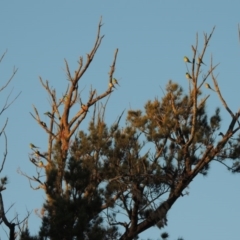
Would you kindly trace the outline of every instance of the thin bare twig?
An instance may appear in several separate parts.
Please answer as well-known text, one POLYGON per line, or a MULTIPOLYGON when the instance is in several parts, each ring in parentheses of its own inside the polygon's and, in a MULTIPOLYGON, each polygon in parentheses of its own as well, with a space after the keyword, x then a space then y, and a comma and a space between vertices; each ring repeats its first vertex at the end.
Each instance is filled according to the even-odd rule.
POLYGON ((9 103, 8 104, 8 100, 12 92, 12 90, 9 95, 8 95, 4 105, 1 111, 0 110, 0 115, 11 105, 12 105, 13 102, 20 96, 21 92, 9 103))
POLYGON ((3 88, 0 88, 0 92, 6 88, 9 84, 17 72, 18 69, 15 69, 15 66, 13 69, 13 73, 12 74, 4 86, 1 87, 3 88))
POLYGON ((233 118, 234 118, 234 114, 233 113, 228 106, 221 93, 220 89, 219 89, 217 81, 213 73, 211 73, 212 80, 213 80, 216 91, 223 105, 228 112, 231 116, 233 118))
POLYGON ((7 137, 5 132, 3 132, 5 139, 5 150, 3 160, 1 165, 0 172, 2 172, 6 159, 8 151, 7 153, 7 137))

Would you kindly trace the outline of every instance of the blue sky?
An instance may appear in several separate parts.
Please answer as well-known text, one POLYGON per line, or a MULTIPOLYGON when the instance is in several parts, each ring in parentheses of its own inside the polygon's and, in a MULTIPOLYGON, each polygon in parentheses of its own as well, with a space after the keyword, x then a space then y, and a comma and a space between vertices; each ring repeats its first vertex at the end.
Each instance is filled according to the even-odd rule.
MULTIPOLYGON (((81 80, 82 98, 87 99, 91 84, 100 93, 107 89, 109 66, 111 65, 115 49, 119 49, 115 75, 121 85, 112 95, 108 104, 107 121, 110 125, 119 116, 124 109, 142 109, 145 102, 156 97, 162 98, 162 90, 170 79, 180 84, 184 89, 188 90, 188 83, 185 77, 186 67, 183 61, 183 55, 192 56, 191 45, 195 43, 197 31, 199 35, 199 48, 203 45, 203 32, 210 33, 214 25, 217 26, 204 59, 209 66, 211 54, 215 63, 221 63, 216 71, 222 93, 232 110, 236 112, 239 108, 239 92, 240 84, 238 79, 240 74, 239 62, 240 48, 237 26, 240 21, 239 13, 240 1, 232 0, 230 4, 226 1, 192 1, 188 0, 176 1, 57 1, 13 1, 2 1, 0 5, 0 27, 1 35, 0 54, 8 49, 7 54, 0 66, 1 84, 10 76, 13 66, 18 67, 18 72, 8 89, 0 95, 2 103, 13 87, 12 98, 22 91, 21 95, 14 104, 0 118, 1 125, 8 116, 9 120, 6 132, 8 137, 8 158, 1 176, 5 174, 9 177, 9 184, 3 194, 6 210, 12 203, 16 203, 8 215, 10 219, 17 212, 20 218, 24 218, 26 211, 40 208, 44 200, 44 193, 30 189, 27 179, 17 173, 18 168, 32 176, 35 171, 28 159, 30 141, 44 149, 47 147, 47 137, 31 116, 33 103, 41 114, 49 110, 48 98, 46 93, 39 83, 38 76, 49 80, 51 86, 55 87, 60 99, 67 85, 64 69, 64 57, 68 60, 71 70, 75 70, 79 56, 85 56, 91 49, 96 37, 97 26, 101 15, 103 20, 102 32, 105 36, 96 56, 88 71, 81 80)), ((179 199, 168 214, 168 227, 160 231, 155 227, 140 235, 143 238, 159 238, 160 232, 169 231, 171 240, 181 236, 186 240, 216 239, 221 240, 229 239, 234 240, 239 239, 240 205, 240 175, 231 175, 224 167, 213 163, 208 177, 198 176, 189 187, 190 195, 179 199)), ((225 131, 230 118, 215 94, 211 93, 207 106, 209 114, 219 105, 223 117, 222 130, 225 131)), ((37 233, 40 221, 33 211, 29 223, 31 233, 37 233)), ((0 231, 1 239, 7 239, 1 224, 0 231)), ((1 139, 0 153, 3 153, 3 140, 1 139)), ((49 121, 43 114, 43 121, 49 121)), ((210 93, 204 90, 203 95, 210 93)))

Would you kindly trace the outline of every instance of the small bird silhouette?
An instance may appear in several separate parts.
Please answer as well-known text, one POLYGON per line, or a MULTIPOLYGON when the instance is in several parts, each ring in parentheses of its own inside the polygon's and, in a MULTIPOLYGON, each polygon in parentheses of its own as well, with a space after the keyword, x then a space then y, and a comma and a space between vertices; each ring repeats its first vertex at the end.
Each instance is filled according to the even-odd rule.
POLYGON ((36 159, 32 158, 30 159, 32 163, 36 164, 37 163, 36 159))
POLYGON ((187 58, 189 57, 184 56, 184 62, 193 63, 187 58))
POLYGON ((110 82, 109 83, 109 88, 116 88, 113 83, 112 81, 110 82))
POLYGON ((30 143, 29 145, 31 149, 38 148, 40 147, 36 147, 34 144, 30 143))
POLYGON ((42 161, 41 160, 38 164, 39 167, 44 167, 44 165, 42 161))
POLYGON ((206 64, 204 63, 200 57, 198 57, 198 63, 199 65, 202 64, 206 66, 206 64))
POLYGON ((43 127, 47 127, 46 123, 42 121, 40 122, 43 127))
POLYGON ((225 135, 221 132, 217 135, 222 136, 223 136, 225 135))
POLYGON ((192 79, 191 75, 189 73, 185 73, 187 74, 185 75, 187 79, 192 79))
POLYGON ((83 104, 82 103, 81 107, 83 110, 83 111, 87 112, 88 110, 88 106, 83 104))
POLYGON ((214 90, 213 90, 209 84, 207 83, 205 83, 205 87, 213 91, 216 91, 214 90))
POLYGON ((68 95, 64 95, 60 100, 60 101, 65 102, 67 101, 68 97, 68 95))
POLYGON ((51 118, 55 118, 54 115, 49 112, 45 112, 44 114, 51 118))
POLYGON ((113 82, 112 80, 113 84, 116 84, 120 86, 116 78, 113 78, 113 82))
POLYGON ((38 150, 35 152, 35 156, 39 158, 41 155, 39 151, 38 150))

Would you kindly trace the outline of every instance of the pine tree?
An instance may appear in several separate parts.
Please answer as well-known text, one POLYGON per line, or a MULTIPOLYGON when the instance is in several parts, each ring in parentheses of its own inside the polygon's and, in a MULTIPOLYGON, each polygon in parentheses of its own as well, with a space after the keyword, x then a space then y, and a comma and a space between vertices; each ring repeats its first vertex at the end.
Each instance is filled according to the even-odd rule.
MULTIPOLYGON (((204 55, 212 35, 214 28, 210 35, 204 34, 204 47, 198 56, 198 42, 192 47, 193 53, 192 61, 185 67, 191 66, 189 85, 189 91, 187 95, 178 84, 171 81, 167 84, 165 93, 161 100, 156 99, 149 101, 145 104, 144 110, 128 110, 126 126, 120 127, 121 115, 115 124, 109 127, 104 119, 105 107, 95 112, 87 130, 77 132, 77 128, 88 113, 88 109, 102 99, 110 94, 113 89, 111 86, 104 94, 94 98, 96 91, 90 91, 90 97, 87 103, 81 105, 80 110, 70 121, 69 116, 70 109, 76 102, 77 87, 78 81, 84 72, 77 71, 73 80, 69 71, 68 75, 72 85, 68 90, 62 115, 58 109, 55 90, 50 90, 47 82, 44 86, 52 97, 53 102, 49 128, 42 125, 41 120, 35 107, 35 118, 49 135, 48 154, 38 153, 39 157, 46 161, 43 167, 46 174, 46 182, 38 178, 34 178, 46 192, 47 200, 44 206, 43 223, 40 233, 41 239, 119 239, 124 240, 137 239, 140 233, 153 226, 164 227, 167 223, 167 214, 177 199, 188 194, 188 187, 192 180, 199 174, 207 175, 211 161, 217 161, 225 165, 232 171, 238 171, 239 166, 240 136, 234 137, 240 129, 239 117, 240 111, 234 114, 224 99, 214 74, 217 65, 213 65, 212 61, 206 74, 201 79, 202 64, 194 64, 197 57, 204 61, 204 55), (214 91, 209 94, 217 94, 224 107, 231 117, 228 130, 224 133, 220 132, 221 120, 219 107, 211 114, 206 114, 206 105, 210 95, 203 97, 203 86, 210 77, 214 91), (227 166, 224 161, 232 158, 232 166, 227 166), (57 127, 57 132, 53 131, 53 126, 57 127)), ((116 56, 110 72, 110 84, 114 69, 116 56)), ((95 46, 100 45, 99 34, 95 46)), ((94 48, 93 53, 98 49, 94 48)))
POLYGON ((86 239, 86 235, 90 239, 111 239, 109 238, 105 238, 106 235, 115 230, 115 228, 105 229, 102 225, 103 219, 97 215, 101 212, 102 200, 99 193, 100 190, 96 189, 91 189, 91 193, 87 197, 83 197, 85 189, 89 187, 91 175, 90 169, 84 165, 84 161, 79 158, 71 157, 68 161, 67 168, 64 172, 64 179, 68 189, 60 196, 54 191, 57 175, 57 174, 53 172, 47 183, 49 196, 54 200, 51 204, 47 201, 44 206, 46 213, 43 218, 43 222, 40 233, 40 239, 45 239, 48 237, 51 239, 86 239))
POLYGON ((100 32, 102 24, 100 20, 98 27, 97 37, 93 47, 89 54, 88 53, 85 64, 82 56, 79 60, 79 65, 72 75, 67 62, 65 59, 67 77, 70 83, 63 97, 58 98, 56 90, 49 87, 49 81, 44 82, 40 77, 40 82, 51 98, 51 110, 44 114, 49 117, 49 123, 43 122, 39 113, 37 107, 33 106, 35 114, 31 114, 38 124, 48 135, 48 149, 45 153, 39 149, 31 147, 32 151, 29 156, 29 160, 37 167, 37 174, 32 177, 20 172, 32 182, 38 183, 36 189, 44 189, 47 199, 41 211, 42 221, 42 225, 39 234, 38 239, 110 239, 117 236, 116 226, 107 227, 102 225, 103 219, 99 214, 102 210, 102 205, 103 201, 100 194, 101 190, 94 188, 92 181, 92 170, 87 166, 85 157, 79 156, 76 157, 76 153, 72 154, 70 150, 74 148, 72 143, 80 125, 89 113, 89 109, 93 108, 96 113, 97 103, 111 94, 115 90, 112 88, 108 88, 108 83, 112 82, 118 50, 114 53, 114 59, 109 74, 109 78, 106 82, 106 90, 103 94, 98 95, 96 90, 91 89, 88 100, 83 103, 79 92, 78 85, 80 80, 90 65, 99 47, 104 36, 101 36, 100 32), (70 118, 70 112, 74 108, 75 110, 77 105, 78 110, 74 116, 70 118), (42 172, 47 177, 44 179, 42 172))
POLYGON ((28 227, 26 228, 21 232, 20 237, 19 239, 22 240, 39 240, 39 238, 37 237, 32 237, 30 234, 28 227))

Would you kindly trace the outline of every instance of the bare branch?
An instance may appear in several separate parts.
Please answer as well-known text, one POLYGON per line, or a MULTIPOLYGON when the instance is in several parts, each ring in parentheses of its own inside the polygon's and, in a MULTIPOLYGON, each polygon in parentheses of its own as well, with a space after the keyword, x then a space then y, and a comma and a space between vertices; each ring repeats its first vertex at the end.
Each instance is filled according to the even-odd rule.
MULTIPOLYGON (((13 72, 8 81, 7 81, 5 85, 0 88, 0 92, 6 88, 9 84, 17 72, 18 69, 15 69, 15 66, 13 69, 13 72)), ((4 56, 2 56, 1 61, 3 57, 4 56)), ((4 54, 5 56, 5 53, 4 54)))
POLYGON ((9 103, 8 104, 8 100, 10 96, 12 91, 11 91, 9 95, 8 95, 4 105, 1 111, 0 110, 0 115, 11 105, 12 105, 13 102, 20 96, 21 92, 9 103))
POLYGON ((56 136, 52 131, 48 129, 46 123, 42 121, 41 120, 39 116, 36 108, 34 106, 35 114, 36 112, 36 117, 30 112, 31 115, 38 123, 46 132, 54 138, 56 138, 56 136))
POLYGON ((2 172, 6 159, 7 155, 7 137, 5 133, 6 132, 2 132, 4 133, 5 141, 5 150, 3 160, 1 165, 0 172, 2 172))
POLYGON ((113 81, 112 80, 112 77, 115 70, 115 66, 118 52, 118 49, 115 50, 114 60, 109 73, 109 82, 113 81))
POLYGON ((79 80, 88 68, 95 55, 96 52, 99 47, 104 36, 105 35, 101 36, 100 37, 100 32, 102 25, 102 19, 101 17, 98 27, 97 37, 95 43, 95 44, 90 54, 87 54, 87 63, 86 61, 85 65, 81 71, 80 70, 78 76, 77 74, 77 79, 79 80))
POLYGON ((38 172, 38 176, 36 177, 32 176, 34 177, 31 177, 24 173, 19 169, 16 171, 21 175, 25 177, 29 180, 30 187, 34 190, 43 189, 45 190, 46 189, 45 184, 39 179, 44 176, 41 176, 38 172), (40 185, 38 187, 34 187, 32 186, 32 182, 38 182, 40 185))
POLYGON ((66 68, 67 76, 70 81, 73 82, 70 71, 67 60, 65 58, 64 60, 66 68))
POLYGON ((0 191, 0 218, 3 220, 4 224, 8 227, 10 232, 9 237, 10 240, 14 240, 15 238, 15 223, 10 223, 7 219, 5 214, 3 201, 2 197, 2 193, 0 191))
POLYGON ((8 122, 8 117, 0 133, 0 137, 4 131, 6 127, 8 122))
POLYGON ((228 106, 226 102, 222 96, 220 89, 219 89, 217 81, 213 73, 211 73, 211 76, 214 83, 215 89, 223 105, 227 111, 228 111, 232 118, 234 118, 234 114, 233 113, 228 106))
MULTIPOLYGON (((204 46, 202 51, 199 57, 202 60, 204 56, 206 50, 208 46, 208 44, 212 36, 215 29, 215 26, 214 26, 209 36, 207 38, 207 34, 205 32, 204 35, 204 46)), ((198 64, 196 71, 196 76, 195 74, 196 80, 197 82, 197 79, 200 73, 201 64, 198 64)), ((198 36, 197 34, 196 46, 196 50, 197 50, 198 44, 198 36)), ((194 72, 192 72, 192 76, 194 76, 194 72)), ((194 71, 194 68, 193 69, 194 71)))
MULTIPOLYGON (((69 123, 70 128, 76 121, 76 123, 72 129, 69 136, 71 137, 79 126, 80 124, 86 116, 87 113, 81 108, 79 112, 75 115, 69 123), (82 114, 82 116, 79 120, 79 118, 82 114)), ((89 99, 86 105, 88 106, 88 108, 93 105, 98 101, 102 99, 108 95, 112 92, 112 89, 110 87, 106 92, 100 95, 95 98, 93 98, 95 93, 95 91, 92 91, 90 94, 89 99)), ((112 79, 112 76, 114 72, 116 61, 118 49, 117 51, 116 49, 115 53, 112 66, 111 67, 109 75, 110 75, 110 79, 112 79)))
POLYGON ((1 63, 3 59, 7 52, 7 49, 2 55, 0 58, 0 63, 1 63))

